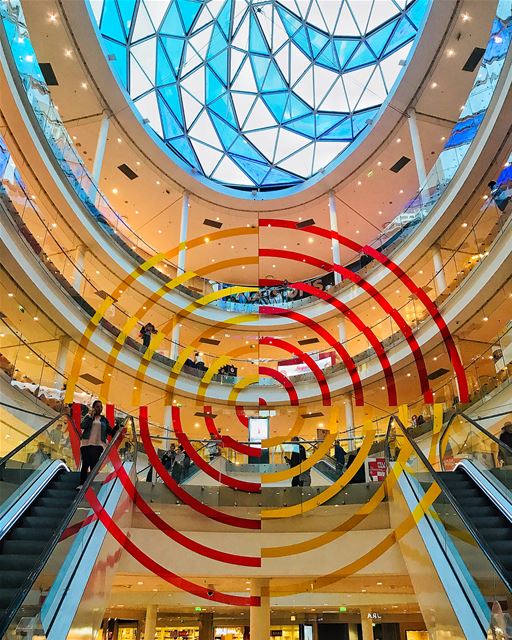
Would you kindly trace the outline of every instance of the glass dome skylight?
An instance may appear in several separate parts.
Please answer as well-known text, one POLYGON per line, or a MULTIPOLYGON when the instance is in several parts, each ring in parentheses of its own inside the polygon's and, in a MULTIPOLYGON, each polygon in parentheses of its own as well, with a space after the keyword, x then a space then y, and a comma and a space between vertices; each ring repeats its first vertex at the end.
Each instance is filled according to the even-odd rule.
POLYGON ((123 84, 142 117, 181 160, 202 175, 225 186, 247 189, 277 189, 299 184, 325 168, 347 148, 372 121, 405 64, 429 0, 356 0, 274 1, 226 0, 203 2, 188 0, 90 0, 106 52, 123 84))

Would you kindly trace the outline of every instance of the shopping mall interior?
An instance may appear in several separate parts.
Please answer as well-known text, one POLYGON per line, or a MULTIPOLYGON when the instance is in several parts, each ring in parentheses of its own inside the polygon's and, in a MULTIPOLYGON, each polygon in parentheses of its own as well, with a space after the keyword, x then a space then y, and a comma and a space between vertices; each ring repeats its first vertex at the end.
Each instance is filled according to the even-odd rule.
POLYGON ((512 0, 0 0, 0 637, 9 640, 475 640, 512 638, 512 0))

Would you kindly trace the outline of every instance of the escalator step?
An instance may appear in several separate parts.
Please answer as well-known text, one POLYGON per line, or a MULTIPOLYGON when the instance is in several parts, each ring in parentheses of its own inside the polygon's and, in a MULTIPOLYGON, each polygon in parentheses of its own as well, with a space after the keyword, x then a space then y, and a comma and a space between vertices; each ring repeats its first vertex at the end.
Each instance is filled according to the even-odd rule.
POLYGON ((61 499, 57 497, 49 497, 43 494, 36 502, 38 507, 41 506, 47 506, 50 508, 59 507, 63 504, 61 499))
POLYGON ((33 567, 35 558, 34 556, 19 556, 21 555, 13 556, 6 556, 0 555, 0 571, 2 575, 6 572, 11 571, 18 571, 24 569, 30 569, 33 567))
POLYGON ((502 527, 484 528, 479 528, 479 532, 486 541, 500 541, 504 540, 512 541, 512 536, 511 531, 509 528, 501 526, 502 527))
POLYGON ((475 507, 480 506, 484 507, 489 505, 489 500, 484 496, 469 497, 467 496, 460 496, 456 494, 455 496, 458 502, 463 508, 468 507, 475 507))
POLYGON ((75 496, 76 498, 76 491, 73 489, 62 488, 64 489, 56 488, 47 489, 44 493, 44 496, 47 497, 58 498, 62 500, 67 500, 70 504, 75 496))
POLYGON ((0 608, 7 608, 11 602, 16 592, 15 589, 4 588, 0 588, 0 608))
POLYGON ((496 554, 506 558, 512 557, 512 540, 508 539, 509 540, 493 540, 489 541, 489 545, 496 554))
POLYGON ((2 550, 2 555, 6 557, 9 555, 12 556, 32 556, 36 557, 40 554, 47 544, 52 532, 51 531, 42 533, 40 540, 8 540, 3 543, 2 550), (44 533, 48 533, 45 537, 44 533))
POLYGON ((23 527, 33 527, 39 530, 48 529, 52 530, 54 528, 59 524, 61 520, 61 516, 57 517, 33 516, 28 515, 23 517, 22 522, 23 527))
POLYGON ((472 520, 476 517, 481 517, 486 519, 495 516, 496 512, 494 508, 490 506, 478 506, 468 505, 464 507, 464 511, 472 520))
POLYGON ((11 532, 9 532, 9 540, 41 540, 42 536, 42 532, 37 528, 31 527, 18 526, 11 532))
POLYGON ((476 516, 471 518, 472 521, 476 528, 480 530, 495 528, 502 528, 505 522, 503 518, 494 514, 493 516, 489 517, 482 517, 476 516))
POLYGON ((3 587, 19 587, 24 581, 28 573, 24 571, 4 571, 2 575, 2 583, 3 587))
POLYGON ((27 514, 32 516, 55 517, 62 517, 67 510, 67 505, 56 506, 36 505, 31 507, 27 513, 27 514))

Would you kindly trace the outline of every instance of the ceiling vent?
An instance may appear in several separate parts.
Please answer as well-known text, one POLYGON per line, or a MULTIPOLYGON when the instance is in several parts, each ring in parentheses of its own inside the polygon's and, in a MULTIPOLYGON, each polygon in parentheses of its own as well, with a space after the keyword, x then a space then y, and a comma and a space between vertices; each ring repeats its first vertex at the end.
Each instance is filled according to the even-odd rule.
POLYGON ((126 164, 124 163, 120 165, 119 164, 118 168, 128 179, 133 180, 137 178, 139 176, 126 164))
POLYGON ((319 342, 318 338, 314 337, 312 338, 305 338, 307 339, 298 340, 298 344, 302 345, 300 346, 307 345, 317 343, 319 342))
POLYGON ((475 47, 470 55, 467 60, 462 69, 463 71, 472 72, 474 71, 480 62, 485 52, 485 49, 479 47, 475 47))
POLYGON ((322 417, 324 414, 321 412, 312 412, 310 413, 303 414, 300 416, 304 419, 322 417))
POLYGON ((311 226, 313 226, 315 223, 314 219, 306 219, 308 220, 298 222, 296 225, 296 228, 299 229, 305 228, 311 226))
POLYGON ((209 338, 208 338, 203 337, 199 339, 199 342, 206 344, 214 345, 216 346, 220 344, 220 340, 209 338))
POLYGON ((95 385, 99 385, 103 383, 103 381, 89 373, 87 373, 80 375, 80 379, 81 378, 87 382, 92 384, 95 385))
POLYGON ((206 218, 203 222, 204 225, 219 229, 222 227, 223 223, 219 221, 206 218))
POLYGON ((434 380, 445 375, 445 374, 449 373, 449 370, 444 368, 440 368, 435 371, 431 373, 427 376, 429 380, 434 380))
POLYGON ((38 64, 40 68, 45 81, 48 86, 58 86, 58 82, 51 63, 43 62, 38 64))
POLYGON ((402 156, 391 168, 390 166, 390 171, 395 172, 393 173, 398 173, 409 163, 411 159, 405 156, 402 156))

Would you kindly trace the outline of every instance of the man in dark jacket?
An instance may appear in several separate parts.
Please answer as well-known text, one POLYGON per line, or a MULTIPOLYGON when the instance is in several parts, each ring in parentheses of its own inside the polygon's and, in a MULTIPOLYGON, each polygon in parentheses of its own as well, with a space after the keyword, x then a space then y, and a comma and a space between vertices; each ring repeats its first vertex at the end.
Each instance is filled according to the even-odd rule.
MULTIPOLYGON (((305 461, 307 457, 305 447, 301 444, 299 444, 299 440, 298 436, 294 436, 291 440, 292 444, 292 449, 290 457, 285 457, 286 462, 288 463, 291 468, 297 467, 301 465, 301 463, 305 461)), ((299 475, 293 477, 292 480, 291 486, 302 486, 301 477, 300 479, 300 472, 299 475)))
POLYGON ((346 453, 341 445, 339 440, 336 440, 334 447, 334 458, 336 463, 336 467, 338 471, 342 471, 344 466, 346 453))

